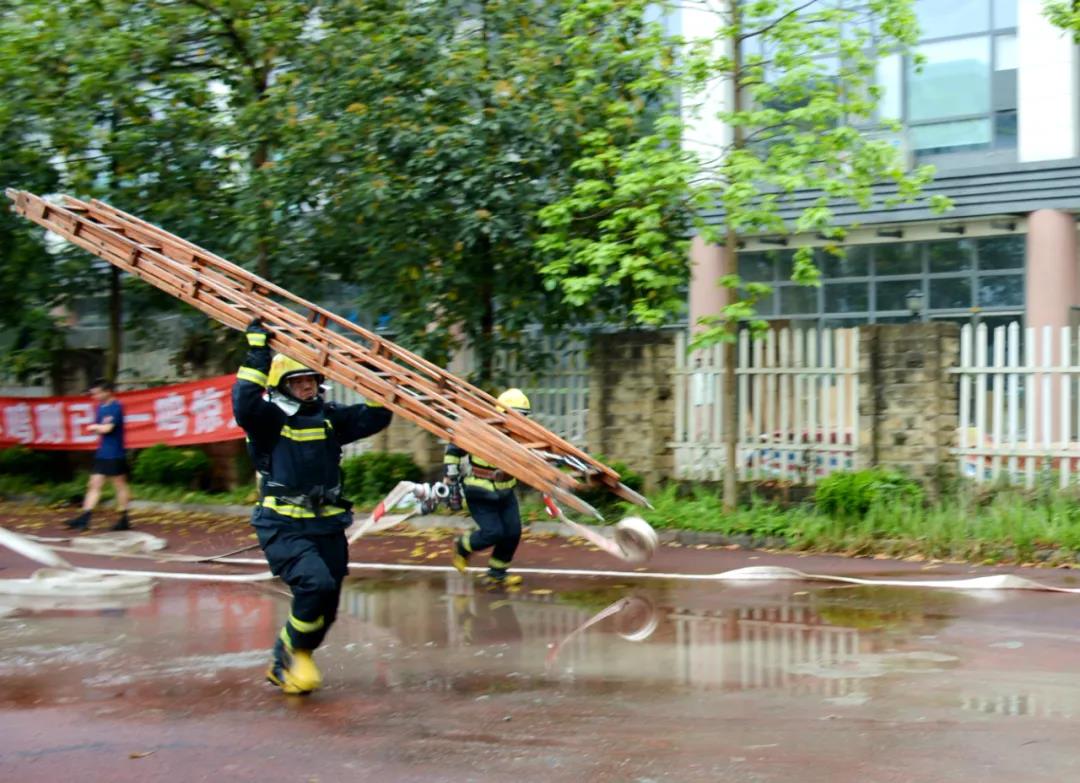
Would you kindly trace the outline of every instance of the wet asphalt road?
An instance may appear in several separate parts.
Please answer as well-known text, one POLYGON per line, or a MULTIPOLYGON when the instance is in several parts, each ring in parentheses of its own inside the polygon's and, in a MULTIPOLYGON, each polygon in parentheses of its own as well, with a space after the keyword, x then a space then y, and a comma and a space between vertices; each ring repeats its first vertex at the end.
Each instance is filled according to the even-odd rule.
MULTIPOLYGON (((358 571, 344 592, 338 623, 317 656, 328 685, 310 698, 284 697, 260 679, 272 639, 288 612, 288 599, 276 581, 249 585, 161 581, 147 597, 88 609, 20 609, 12 598, 0 623, 0 780, 65 781, 803 781, 1062 781, 1080 778, 1076 740, 1080 711, 1080 595, 996 591, 971 593, 912 588, 844 587, 802 582, 744 583, 530 575, 519 590, 493 592, 453 572, 358 571)), ((785 556, 713 549, 664 548, 650 568, 704 574, 747 565, 784 564, 806 571, 935 578, 972 575, 970 567, 785 556)), ((246 540, 244 527, 164 517, 142 520, 141 528, 170 537, 171 551, 218 551, 246 540)), ((445 535, 381 536, 354 548, 355 560, 442 565, 448 561, 445 535)), ((516 559, 522 566, 613 568, 618 563, 561 540, 529 539, 516 559)), ((5 505, 0 522, 40 534, 58 534, 57 512, 28 513, 5 505)), ((34 568, 15 555, 2 552, 0 578, 23 578, 34 568)), ((156 569, 146 561, 70 556, 78 563, 156 569)), ((1070 585, 1070 572, 1036 569, 1025 576, 1070 585)))

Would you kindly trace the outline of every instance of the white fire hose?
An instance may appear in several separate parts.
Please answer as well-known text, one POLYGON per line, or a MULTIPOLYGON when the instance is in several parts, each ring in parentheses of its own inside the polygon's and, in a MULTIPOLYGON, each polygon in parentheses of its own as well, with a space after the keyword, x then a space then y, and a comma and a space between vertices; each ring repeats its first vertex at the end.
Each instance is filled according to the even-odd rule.
MULTIPOLYGON (((56 551, 152 559, 165 562, 214 563, 246 566, 265 565, 265 560, 230 556, 252 547, 210 556, 160 553, 166 544, 160 539, 135 530, 70 539, 41 539, 37 541, 0 527, 0 544, 46 567, 25 579, 0 579, 0 595, 84 598, 123 595, 131 596, 149 593, 155 579, 170 579, 245 583, 273 579, 269 570, 251 574, 223 574, 78 567, 63 559, 56 551)), ((696 574, 576 569, 518 568, 517 573, 551 576, 577 576, 719 582, 813 581, 856 585, 968 590, 1030 590, 1080 594, 1080 588, 1057 587, 1007 573, 966 579, 869 579, 822 574, 811 574, 780 566, 754 566, 711 574, 696 574)), ((616 524, 614 540, 571 520, 547 497, 548 512, 603 551, 630 563, 644 562, 656 548, 656 532, 642 520, 640 527, 632 516, 616 524)), ((348 535, 350 544, 368 533, 385 530, 418 513, 423 502, 447 497, 450 489, 441 483, 429 484, 402 482, 348 535), (387 513, 398 506, 407 507, 404 513, 394 515, 387 513)), ((453 567, 445 566, 349 562, 350 569, 449 572, 453 567)), ((623 610, 611 605, 612 613, 623 610)))

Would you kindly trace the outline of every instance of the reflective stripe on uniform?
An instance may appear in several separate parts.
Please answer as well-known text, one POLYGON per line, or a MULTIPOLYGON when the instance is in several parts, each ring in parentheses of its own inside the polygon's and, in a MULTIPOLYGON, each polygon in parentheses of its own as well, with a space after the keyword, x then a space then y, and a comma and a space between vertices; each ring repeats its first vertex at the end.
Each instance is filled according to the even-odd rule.
POLYGON ((237 374, 237 380, 244 380, 255 383, 261 386, 265 387, 267 382, 267 375, 259 370, 247 367, 241 367, 237 374))
POLYGON ((513 479, 505 482, 495 482, 473 476, 470 476, 464 479, 465 486, 470 486, 489 491, 496 491, 500 490, 511 489, 516 486, 517 480, 513 479))
POLYGON ((325 623, 324 617, 320 616, 314 621, 309 622, 300 620, 290 614, 288 620, 290 625, 299 632, 308 633, 316 631, 324 627, 325 623))
MULTIPOLYGON (((272 510, 281 515, 293 518, 315 518, 316 514, 313 510, 294 504, 285 503, 272 496, 268 496, 261 499, 260 506, 272 510)), ((319 516, 330 516, 345 513, 345 508, 329 505, 321 508, 319 516)))
POLYGON ((500 569, 506 569, 510 565, 510 561, 503 561, 492 556, 489 560, 489 566, 493 568, 500 569))
POLYGON ((461 461, 461 457, 448 454, 444 455, 443 463, 447 465, 458 465, 461 461))
POLYGON ((312 441, 325 440, 327 436, 325 427, 307 428, 295 428, 285 425, 280 432, 281 436, 287 439, 300 442, 307 442, 312 441))

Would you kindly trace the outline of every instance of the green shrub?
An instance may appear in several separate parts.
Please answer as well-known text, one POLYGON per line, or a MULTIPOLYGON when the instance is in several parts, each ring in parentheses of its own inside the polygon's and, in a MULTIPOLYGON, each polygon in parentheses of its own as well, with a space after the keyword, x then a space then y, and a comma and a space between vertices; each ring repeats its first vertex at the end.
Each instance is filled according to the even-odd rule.
POLYGON ((23 446, 14 447, 0 450, 0 474, 26 476, 36 479, 45 480, 52 477, 52 459, 44 452, 32 450, 23 446))
POLYGON ((204 452, 195 448, 172 447, 162 444, 158 444, 139 452, 135 458, 132 473, 133 480, 142 483, 171 486, 194 487, 208 474, 211 466, 210 460, 204 452))
MULTIPOLYGON (((622 500, 605 488, 591 485, 589 488, 577 493, 580 498, 591 505, 603 514, 607 515, 615 511, 622 500)), ((618 460, 609 463, 603 455, 598 455, 593 458, 608 466, 620 475, 620 481, 629 488, 640 493, 644 485, 644 477, 640 474, 633 471, 625 462, 618 460)))
POLYGON ((369 452, 343 460, 341 468, 344 476, 344 490, 346 497, 358 502, 375 502, 382 499, 401 481, 419 482, 423 480, 423 471, 408 454, 384 452, 369 452))
POLYGON ((898 472, 877 468, 861 471, 832 473, 818 483, 815 493, 815 502, 818 509, 829 516, 845 518, 862 518, 874 506, 884 504, 914 507, 923 504, 924 491, 918 482, 898 472))

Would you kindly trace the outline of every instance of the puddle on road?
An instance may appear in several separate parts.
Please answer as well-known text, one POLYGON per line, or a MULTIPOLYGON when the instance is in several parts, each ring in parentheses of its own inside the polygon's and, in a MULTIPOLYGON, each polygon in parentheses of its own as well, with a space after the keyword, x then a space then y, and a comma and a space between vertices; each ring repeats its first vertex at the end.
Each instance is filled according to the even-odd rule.
MULTIPOLYGON (((468 577, 395 574, 349 580, 343 593, 338 622, 318 657, 331 692, 441 691, 480 700, 506 693, 619 693, 647 704, 651 695, 691 695, 718 699, 733 691, 813 699, 840 709, 860 710, 896 698, 986 714, 1072 716, 1080 713, 1080 681, 1070 675, 1053 679, 1055 662, 1042 669, 1030 659, 1034 645, 993 638, 971 640, 951 630, 980 599, 960 593, 897 588, 833 588, 791 583, 745 586, 687 583, 614 584, 605 581, 532 578, 518 590, 488 591, 468 577)), ((128 697, 159 699, 227 692, 254 703, 268 692, 258 684, 269 648, 288 612, 287 598, 270 588, 198 583, 164 583, 142 604, 87 611, 17 611, 0 621, 0 708, 128 697)))

